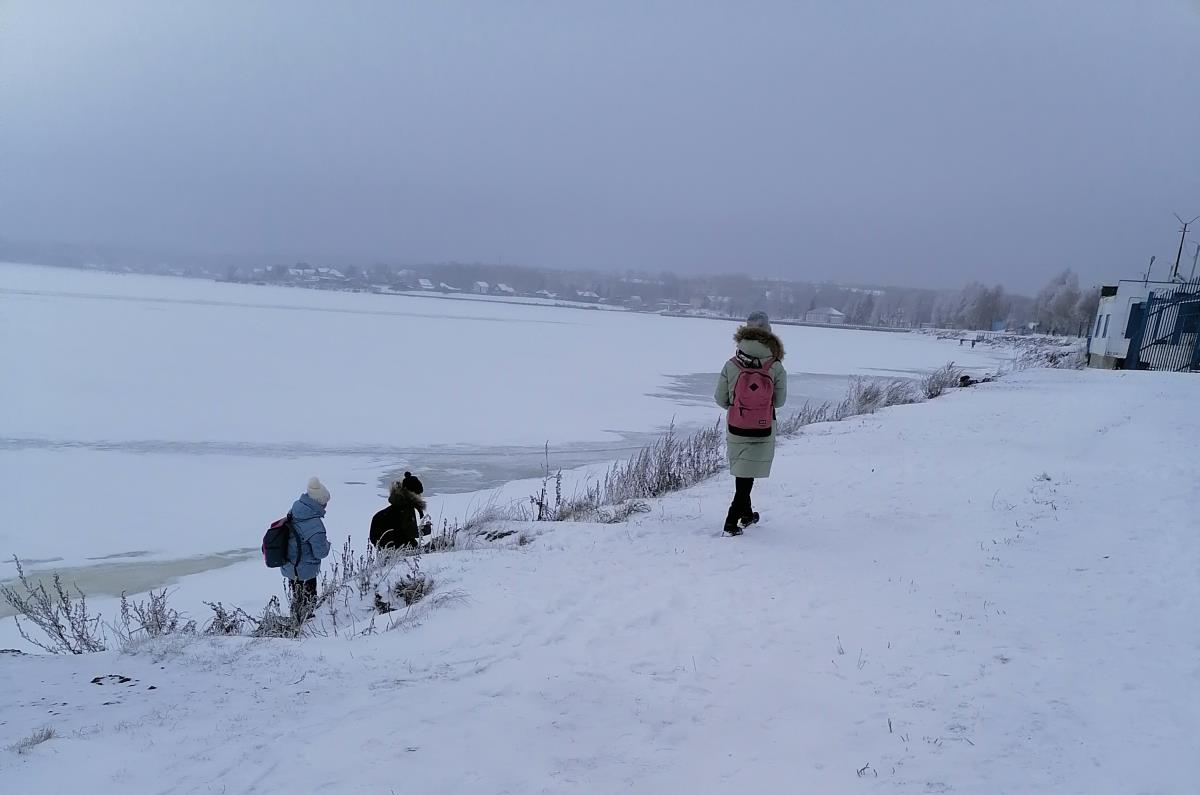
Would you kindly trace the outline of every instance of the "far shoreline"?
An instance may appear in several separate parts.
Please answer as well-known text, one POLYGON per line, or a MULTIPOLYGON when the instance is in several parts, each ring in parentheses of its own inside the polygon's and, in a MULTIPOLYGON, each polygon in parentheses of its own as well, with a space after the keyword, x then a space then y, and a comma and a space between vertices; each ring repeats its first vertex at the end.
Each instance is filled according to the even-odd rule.
MULTIPOLYGON (((702 312, 688 312, 666 309, 662 310, 640 309, 610 304, 539 298, 534 296, 509 296, 433 290, 395 290, 382 285, 366 287, 315 286, 285 282, 275 283, 263 281, 222 279, 210 276, 193 276, 170 273, 156 273, 126 268, 74 266, 4 261, 0 265, 42 268, 114 275, 135 275, 254 287, 272 287, 335 293, 421 298, 468 303, 482 303, 606 312, 624 312, 633 314, 739 323, 745 318, 702 312)), ((793 318, 772 318, 772 324, 812 328, 886 332, 884 333, 912 333, 920 329, 844 323, 836 324, 810 322, 793 318)))

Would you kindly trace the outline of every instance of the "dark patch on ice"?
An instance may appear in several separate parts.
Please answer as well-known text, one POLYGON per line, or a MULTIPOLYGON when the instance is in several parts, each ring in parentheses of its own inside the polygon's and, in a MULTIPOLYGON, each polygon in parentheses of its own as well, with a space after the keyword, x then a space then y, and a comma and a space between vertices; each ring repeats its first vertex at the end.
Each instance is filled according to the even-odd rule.
POLYGON ((922 378, 929 374, 935 368, 923 369, 880 368, 879 368, 870 367, 862 369, 866 372, 875 373, 891 377, 908 378, 922 378))
MULTIPOLYGON (((79 566, 26 571, 26 578, 33 587, 43 584, 49 586, 55 573, 59 574, 63 582, 79 589, 89 596, 119 596, 122 592, 140 593, 172 583, 182 577, 224 568, 252 558, 260 553, 259 548, 241 548, 180 559, 156 560, 120 559, 79 566)), ((13 616, 13 609, 5 602, 0 602, 0 619, 13 616)), ((18 584, 14 579, 0 581, 0 585, 13 586, 18 584)))
MULTIPOLYGON (((22 558, 21 562, 23 566, 30 565, 38 565, 58 562, 64 559, 60 557, 55 557, 53 558, 36 559, 34 558, 22 558)), ((14 565, 11 558, 2 562, 8 565, 14 565)))
MULTIPOLYGON (((0 437, 0 450, 48 450, 55 451, 83 449, 101 452, 118 452, 139 454, 206 455, 264 458, 350 457, 381 460, 387 471, 378 482, 385 483, 397 472, 402 475, 405 470, 440 473, 435 493, 456 493, 492 487, 514 479, 540 474, 545 457, 543 445, 483 446, 459 445, 412 447, 380 446, 326 446, 295 443, 244 443, 156 440, 98 441, 0 437), (537 466, 526 465, 536 459, 537 466)), ((642 433, 605 431, 617 438, 610 443, 552 445, 550 451, 552 466, 575 466, 626 457, 657 437, 661 431, 642 433)))
POLYGON ((412 471, 422 479, 426 488, 426 496, 472 492, 496 488, 515 480, 541 477, 548 470, 553 472, 628 458, 659 437, 665 428, 654 432, 638 433, 606 431, 616 438, 610 443, 551 445, 548 450, 544 445, 476 446, 434 446, 413 450, 395 459, 382 473, 377 484, 383 497, 391 481, 403 477, 404 471, 412 471))
POLYGON ((669 381, 664 392, 650 393, 650 397, 667 400, 686 405, 713 406, 714 411, 717 411, 713 398, 718 377, 718 373, 694 373, 696 374, 676 375, 668 376, 669 381))
POLYGON ((207 455, 260 458, 297 458, 318 456, 347 457, 387 457, 401 455, 413 449, 394 446, 368 445, 325 445, 296 442, 257 443, 247 442, 169 440, 87 440, 51 439, 40 437, 0 437, 0 450, 44 450, 57 451, 81 449, 102 452, 122 452, 140 454, 207 455))
POLYGON ((91 561, 103 561, 108 560, 145 557, 153 553, 149 551, 141 550, 139 551, 133 551, 117 553, 101 556, 85 558, 91 561))

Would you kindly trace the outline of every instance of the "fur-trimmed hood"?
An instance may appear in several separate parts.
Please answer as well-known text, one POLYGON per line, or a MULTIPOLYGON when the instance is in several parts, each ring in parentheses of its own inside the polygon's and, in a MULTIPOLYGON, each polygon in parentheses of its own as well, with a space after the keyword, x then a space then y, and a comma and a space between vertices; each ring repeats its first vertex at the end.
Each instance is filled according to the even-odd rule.
POLYGON ((782 362, 785 354, 783 343, 773 332, 752 326, 742 325, 734 335, 734 340, 738 345, 738 349, 747 355, 754 358, 764 358, 764 349, 769 352, 769 356, 776 361, 782 362))
POLYGON ((392 484, 389 497, 389 503, 394 506, 424 512, 426 508, 425 500, 419 495, 403 487, 401 483, 398 481, 392 484))

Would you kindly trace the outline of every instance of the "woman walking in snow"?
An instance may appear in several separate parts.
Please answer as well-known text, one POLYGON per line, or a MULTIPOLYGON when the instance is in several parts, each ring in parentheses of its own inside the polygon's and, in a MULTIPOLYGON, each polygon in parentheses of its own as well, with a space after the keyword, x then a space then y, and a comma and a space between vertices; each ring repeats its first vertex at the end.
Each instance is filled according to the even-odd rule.
POLYGON ((751 493, 756 478, 769 478, 775 451, 775 410, 786 403, 787 375, 782 363, 784 352, 782 341, 772 332, 767 313, 759 311, 751 314, 746 323, 735 332, 736 353, 724 366, 719 376, 715 394, 716 403, 727 412, 727 455, 731 472, 735 479, 735 494, 724 524, 724 532, 738 536, 745 527, 757 521, 759 516, 752 508, 751 493))
POLYGON ((294 531, 288 543, 288 561, 279 570, 288 581, 291 593, 293 614, 300 624, 310 618, 317 598, 317 578, 320 572, 321 560, 328 556, 330 549, 323 520, 332 495, 316 476, 308 481, 306 492, 295 501, 290 514, 294 531))

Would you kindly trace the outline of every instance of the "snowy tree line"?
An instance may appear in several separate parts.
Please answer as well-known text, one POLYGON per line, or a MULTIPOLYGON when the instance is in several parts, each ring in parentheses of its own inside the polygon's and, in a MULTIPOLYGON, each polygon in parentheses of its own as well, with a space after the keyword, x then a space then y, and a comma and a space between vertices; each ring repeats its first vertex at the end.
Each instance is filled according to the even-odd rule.
MULTIPOLYGON (((504 283, 525 296, 545 291, 568 298, 585 291, 599 301, 650 310, 675 305, 738 318, 760 308, 781 319, 802 319, 808 311, 829 307, 843 312, 846 324, 914 328, 930 325, 947 328, 989 330, 997 328, 1022 329, 1036 322, 1038 330, 1066 334, 1084 334, 1097 309, 1098 289, 1081 288, 1077 277, 1070 269, 1055 275, 1035 297, 1009 293, 1001 286, 972 282, 961 289, 949 290, 838 284, 779 279, 758 279, 747 275, 683 276, 672 273, 569 271, 483 263, 442 263, 420 266, 379 263, 361 266, 342 262, 315 263, 337 269, 341 282, 337 289, 370 289, 382 285, 411 289, 419 277, 467 289, 476 282, 504 283)), ((284 264, 230 264, 227 271, 212 264, 171 266, 127 252, 104 257, 94 252, 13 249, 0 239, 0 259, 9 250, 28 255, 10 259, 69 267, 110 267, 117 270, 268 283, 285 279, 291 266, 284 264)))
POLYGON ((1055 275, 1034 298, 1009 294, 999 285, 989 287, 977 282, 972 282, 959 291, 939 294, 930 322, 939 327, 981 330, 1027 328, 1032 322, 1038 331, 1056 334, 1084 336, 1097 310, 1099 298, 1099 288, 1081 289, 1076 274, 1069 269, 1055 275))
POLYGON ((988 286, 979 282, 971 282, 959 291, 943 291, 935 293, 931 302, 907 295, 900 289, 898 299, 902 305, 915 305, 913 313, 914 325, 932 324, 937 327, 970 330, 1011 330, 1028 328, 1033 323, 1038 331, 1057 334, 1084 336, 1097 310, 1099 299, 1099 288, 1081 289, 1077 275, 1069 269, 1055 275, 1035 297, 1009 293, 1000 285, 988 286))
POLYGON ((671 273, 651 274, 542 271, 514 266, 507 267, 453 264, 423 268, 431 279, 459 283, 502 280, 521 291, 548 290, 566 296, 578 290, 587 290, 612 303, 626 303, 636 296, 639 306, 649 308, 672 302, 723 315, 740 317, 760 308, 777 317, 802 319, 809 310, 830 307, 843 312, 847 324, 870 326, 919 327, 924 326, 980 330, 1027 328, 1033 322, 1039 330, 1076 335, 1092 321, 1098 301, 1098 289, 1081 289, 1077 275, 1068 269, 1054 276, 1035 298, 1007 292, 1003 286, 973 282, 958 290, 860 286, 775 279, 757 279, 747 275, 683 276, 671 273))
POLYGON ((1085 336, 1098 308, 1100 295, 1098 288, 1081 289, 1077 275, 1068 269, 1057 275, 1041 290, 1034 301, 1032 313, 1039 330, 1051 333, 1085 336))
POLYGON ((1000 284, 990 286, 974 281, 959 290, 929 290, 905 288, 866 289, 831 285, 794 285, 782 291, 779 300, 766 302, 780 317, 803 317, 805 311, 817 306, 835 308, 845 314, 845 322, 850 324, 907 327, 932 326, 968 330, 1014 330, 1028 328, 1033 323, 1040 332, 1084 336, 1098 308, 1099 288, 1081 288, 1076 274, 1069 269, 1055 275, 1034 298, 1009 292, 1000 284))
POLYGON ((943 293, 936 304, 931 322, 940 327, 981 330, 1028 327, 1032 322, 1038 331, 1055 334, 1084 336, 1098 308, 1099 288, 1081 289, 1077 275, 1069 269, 1055 275, 1034 298, 1007 294, 1001 285, 989 288, 975 281, 956 293, 943 293))

